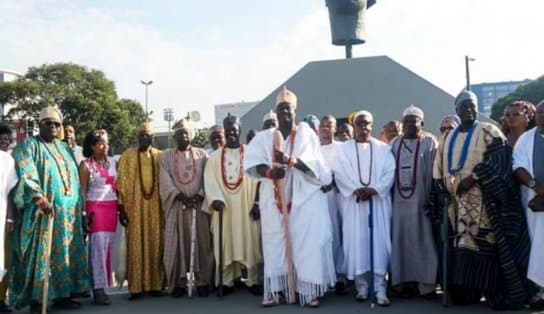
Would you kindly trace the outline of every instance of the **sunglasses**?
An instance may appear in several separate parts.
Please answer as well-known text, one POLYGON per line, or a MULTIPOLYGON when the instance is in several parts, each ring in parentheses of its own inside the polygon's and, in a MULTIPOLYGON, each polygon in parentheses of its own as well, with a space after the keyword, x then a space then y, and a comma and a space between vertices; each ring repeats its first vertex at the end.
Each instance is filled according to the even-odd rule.
POLYGON ((54 126, 57 128, 60 128, 61 124, 58 122, 53 121, 49 120, 48 121, 44 121, 44 124, 49 127, 54 126))

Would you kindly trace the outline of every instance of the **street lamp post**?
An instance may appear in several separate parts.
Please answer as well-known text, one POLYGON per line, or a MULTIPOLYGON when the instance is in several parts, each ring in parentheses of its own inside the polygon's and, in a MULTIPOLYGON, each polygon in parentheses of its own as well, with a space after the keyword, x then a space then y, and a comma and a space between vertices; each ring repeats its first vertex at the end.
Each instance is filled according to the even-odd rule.
POLYGON ((471 90, 470 79, 469 63, 470 61, 474 61, 477 59, 473 58, 468 57, 470 56, 465 56, 465 61, 466 79, 466 88, 467 90, 471 90))
POLYGON ((148 86, 152 84, 154 82, 151 80, 146 82, 146 81, 141 80, 141 82, 144 86, 145 84, 145 108, 146 120, 149 121, 148 103, 148 86))
MULTIPOLYGON (((168 122, 168 132, 171 132, 171 123, 174 119, 174 109, 172 108, 168 108, 164 109, 164 120, 168 122)), ((171 146, 171 136, 168 136, 168 148, 172 147, 171 146)))

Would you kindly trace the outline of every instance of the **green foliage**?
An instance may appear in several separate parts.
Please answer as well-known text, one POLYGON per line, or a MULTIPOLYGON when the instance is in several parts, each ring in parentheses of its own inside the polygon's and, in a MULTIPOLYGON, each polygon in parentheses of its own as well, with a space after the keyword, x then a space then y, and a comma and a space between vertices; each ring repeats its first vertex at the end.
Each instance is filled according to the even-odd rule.
POLYGON ((192 146, 197 147, 203 148, 207 145, 209 140, 210 131, 208 128, 204 128, 195 131, 195 135, 192 140, 191 143, 192 146))
POLYGON ((8 115, 8 119, 16 114, 20 117, 32 121, 37 121, 40 110, 48 105, 58 105, 66 121, 72 122, 75 126, 78 142, 82 141, 86 133, 95 128, 104 128, 110 133, 111 145, 118 150, 124 149, 135 140, 134 127, 146 119, 140 104, 136 101, 117 98, 114 82, 106 78, 103 72, 72 63, 57 63, 55 64, 47 64, 37 67, 30 67, 23 78, 16 81, 0 84, 0 103, 7 103, 17 105, 8 115))
POLYGON ((509 94, 505 96, 498 99, 493 105, 491 114, 491 118, 499 122, 500 117, 503 115, 506 105, 514 101, 520 100, 524 100, 529 101, 536 105, 542 100, 544 99, 544 76, 542 76, 537 79, 526 84, 520 85, 516 90, 509 94))

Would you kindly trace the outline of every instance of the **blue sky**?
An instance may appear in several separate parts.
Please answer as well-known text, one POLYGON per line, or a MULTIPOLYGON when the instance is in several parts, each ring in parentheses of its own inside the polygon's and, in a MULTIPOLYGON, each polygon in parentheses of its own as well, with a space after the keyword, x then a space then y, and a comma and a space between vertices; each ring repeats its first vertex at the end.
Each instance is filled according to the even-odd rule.
MULTIPOLYGON (((161 112, 165 107, 174 107, 176 117, 191 110, 201 110, 205 123, 213 123, 213 104, 261 99, 309 61, 343 58, 343 48, 331 46, 327 11, 324 0, 277 0, 271 1, 229 0, 171 1, 163 0, 141 2, 122 0, 109 1, 3 0, 0 4, 0 68, 16 70, 24 73, 29 66, 58 62, 73 62, 101 70, 115 82, 119 96, 144 102, 145 94, 141 79, 155 81, 149 90, 150 106, 155 112, 154 118, 157 124, 164 125, 161 112)), ((543 42, 538 39, 544 24, 540 14, 544 11, 544 1, 524 0, 380 0, 367 13, 367 43, 354 49, 354 57, 387 55, 453 95, 464 85, 464 54, 477 58, 471 65, 471 78, 474 83, 531 78, 544 74, 543 42)))

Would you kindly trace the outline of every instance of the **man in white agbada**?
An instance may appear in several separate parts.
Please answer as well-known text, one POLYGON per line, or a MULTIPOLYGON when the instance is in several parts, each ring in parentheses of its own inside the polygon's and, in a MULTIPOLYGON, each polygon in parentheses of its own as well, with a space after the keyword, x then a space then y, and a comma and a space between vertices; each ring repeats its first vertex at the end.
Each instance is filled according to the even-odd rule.
POLYGON ((369 206, 372 199, 373 209, 373 235, 374 283, 377 304, 381 306, 389 306, 389 301, 386 294, 385 275, 387 271, 391 252, 390 232, 391 228, 391 188, 394 182, 395 162, 390 146, 376 139, 371 136, 373 117, 368 111, 360 111, 355 114, 353 125, 356 137, 343 143, 335 165, 335 182, 340 191, 347 199, 342 208, 344 251, 347 267, 347 278, 355 280, 357 291, 356 300, 361 301, 368 299, 370 282, 370 253, 369 206))
POLYGON ((521 184, 522 203, 526 209, 527 222, 531 239, 531 248, 528 271, 527 277, 541 288, 540 295, 540 300, 535 301, 531 308, 538 309, 544 309, 544 201, 544 100, 537 105, 535 116, 536 127, 522 134, 515 145, 513 153, 513 168, 518 179, 521 184))
POLYGON ((18 180, 14 159, 12 158, 10 154, 4 151, 0 150, 0 163, 2 166, 0 170, 0 280, 1 282, 7 272, 5 265, 4 247, 5 239, 5 235, 4 230, 13 230, 13 217, 9 198, 9 194, 13 187, 17 184, 18 180), (9 228, 6 228, 6 224, 8 224, 9 228))
POLYGON ((326 206, 327 202, 326 197, 320 189, 323 182, 330 181, 322 158, 318 137, 305 123, 295 124, 295 116, 297 101, 295 94, 284 88, 277 97, 276 106, 279 128, 260 131, 248 146, 244 162, 247 175, 261 180, 260 195, 260 203, 262 227, 263 255, 265 264, 264 277, 264 296, 263 305, 268 306, 280 303, 286 299, 289 303, 293 302, 288 282, 287 248, 282 217, 275 194, 274 180, 285 179, 285 192, 289 217, 289 225, 294 272, 295 290, 299 293, 299 303, 314 307, 319 305, 317 298, 324 295, 330 285, 335 283, 335 273, 332 252, 332 241, 330 217, 326 206), (281 151, 273 149, 274 135, 282 138, 281 151))
MULTIPOLYGON (((335 186, 333 181, 329 182, 323 182, 322 190, 327 196, 329 213, 331 218, 332 227, 333 247, 333 254, 338 282, 335 285, 335 294, 344 294, 346 282, 345 277, 345 269, 344 254, 342 244, 342 231, 341 202, 343 198, 335 186)), ((336 129, 337 122, 335 117, 331 115, 326 115, 321 118, 318 128, 318 133, 321 145, 322 154, 326 165, 330 170, 334 179, 334 169, 331 168, 340 151, 341 142, 334 141, 334 136, 336 129)))

